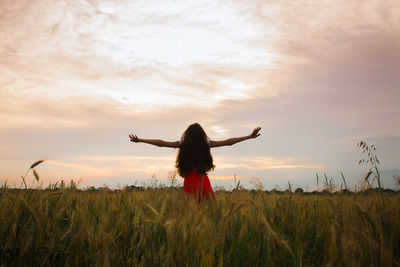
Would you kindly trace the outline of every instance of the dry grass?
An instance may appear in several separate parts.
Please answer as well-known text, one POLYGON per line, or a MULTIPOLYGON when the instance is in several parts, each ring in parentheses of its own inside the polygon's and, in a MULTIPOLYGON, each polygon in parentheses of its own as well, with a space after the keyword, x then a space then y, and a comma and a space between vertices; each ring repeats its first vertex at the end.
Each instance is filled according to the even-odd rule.
POLYGON ((184 201, 183 193, 176 189, 163 189, 125 192, 84 192, 69 190, 48 191, 42 190, 26 190, 14 191, 3 187, 0 196, 0 265, 13 266, 74 266, 78 265, 103 266, 309 266, 398 266, 400 261, 400 193, 375 192, 340 195, 267 194, 261 191, 217 192, 217 203, 212 202, 199 205, 191 201, 184 201))

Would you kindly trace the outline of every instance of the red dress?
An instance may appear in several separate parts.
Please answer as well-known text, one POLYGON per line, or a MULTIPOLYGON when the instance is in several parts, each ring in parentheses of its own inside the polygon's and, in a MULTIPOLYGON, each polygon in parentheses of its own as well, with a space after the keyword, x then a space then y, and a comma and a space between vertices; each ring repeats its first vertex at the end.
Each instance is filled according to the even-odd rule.
POLYGON ((195 171, 197 170, 191 170, 186 176, 184 180, 184 192, 190 195, 197 196, 199 202, 203 199, 209 199, 210 195, 214 198, 215 198, 215 196, 211 186, 210 181, 207 175, 199 174, 195 171))

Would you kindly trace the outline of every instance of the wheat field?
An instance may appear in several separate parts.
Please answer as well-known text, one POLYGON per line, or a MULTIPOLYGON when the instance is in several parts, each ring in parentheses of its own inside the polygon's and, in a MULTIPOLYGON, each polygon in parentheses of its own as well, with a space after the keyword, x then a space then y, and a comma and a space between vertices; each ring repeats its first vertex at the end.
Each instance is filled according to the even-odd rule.
POLYGON ((261 191, 238 190, 233 192, 222 191, 216 192, 216 201, 198 203, 184 197, 182 190, 175 188, 165 188, 141 190, 124 190, 108 192, 93 192, 67 189, 59 190, 14 190, 3 187, 0 194, 0 266, 400 266, 400 193, 375 191, 341 194, 315 194, 269 193, 261 191))

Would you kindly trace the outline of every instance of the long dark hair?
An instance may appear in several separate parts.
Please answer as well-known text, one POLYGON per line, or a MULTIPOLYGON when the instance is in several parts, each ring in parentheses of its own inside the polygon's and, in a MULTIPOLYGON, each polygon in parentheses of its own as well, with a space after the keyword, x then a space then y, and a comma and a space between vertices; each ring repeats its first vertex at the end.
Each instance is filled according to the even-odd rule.
POLYGON ((202 127, 197 123, 189 125, 183 134, 181 139, 181 143, 176 159, 176 167, 180 176, 185 177, 190 171, 195 170, 200 174, 205 174, 210 170, 214 169, 213 160, 212 156, 210 152, 210 147, 208 142, 208 138, 205 132, 202 127))

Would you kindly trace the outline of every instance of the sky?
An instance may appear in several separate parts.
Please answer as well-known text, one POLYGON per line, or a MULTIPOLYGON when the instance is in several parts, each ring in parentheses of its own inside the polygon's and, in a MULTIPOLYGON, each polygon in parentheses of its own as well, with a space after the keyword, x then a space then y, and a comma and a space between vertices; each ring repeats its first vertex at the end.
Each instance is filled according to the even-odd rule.
POLYGON ((41 177, 38 184, 30 173, 27 179, 30 186, 46 185, 62 180, 79 182, 80 187, 107 185, 116 188, 126 185, 152 183, 156 180, 167 183, 173 175, 177 150, 129 142, 128 134, 136 134, 141 138, 157 138, 176 142, 190 123, 199 122, 213 141, 250 134, 255 127, 262 126, 261 136, 235 145, 211 149, 216 169, 208 174, 213 186, 229 189, 235 186, 234 178, 247 188, 263 185, 265 189, 286 189, 288 184, 308 190, 316 189, 316 173, 321 178, 325 174, 340 188, 342 180, 341 171, 351 187, 357 187, 370 166, 357 164, 362 155, 357 143, 362 140, 375 145, 384 187, 396 188, 392 175, 400 175, 400 2, 396 0, 323 0, 269 0, 123 1, 90 0, 84 1, 33 0, 0 0, 0 183, 20 187, 21 179, 33 162, 43 158, 45 162, 35 168, 41 177))

